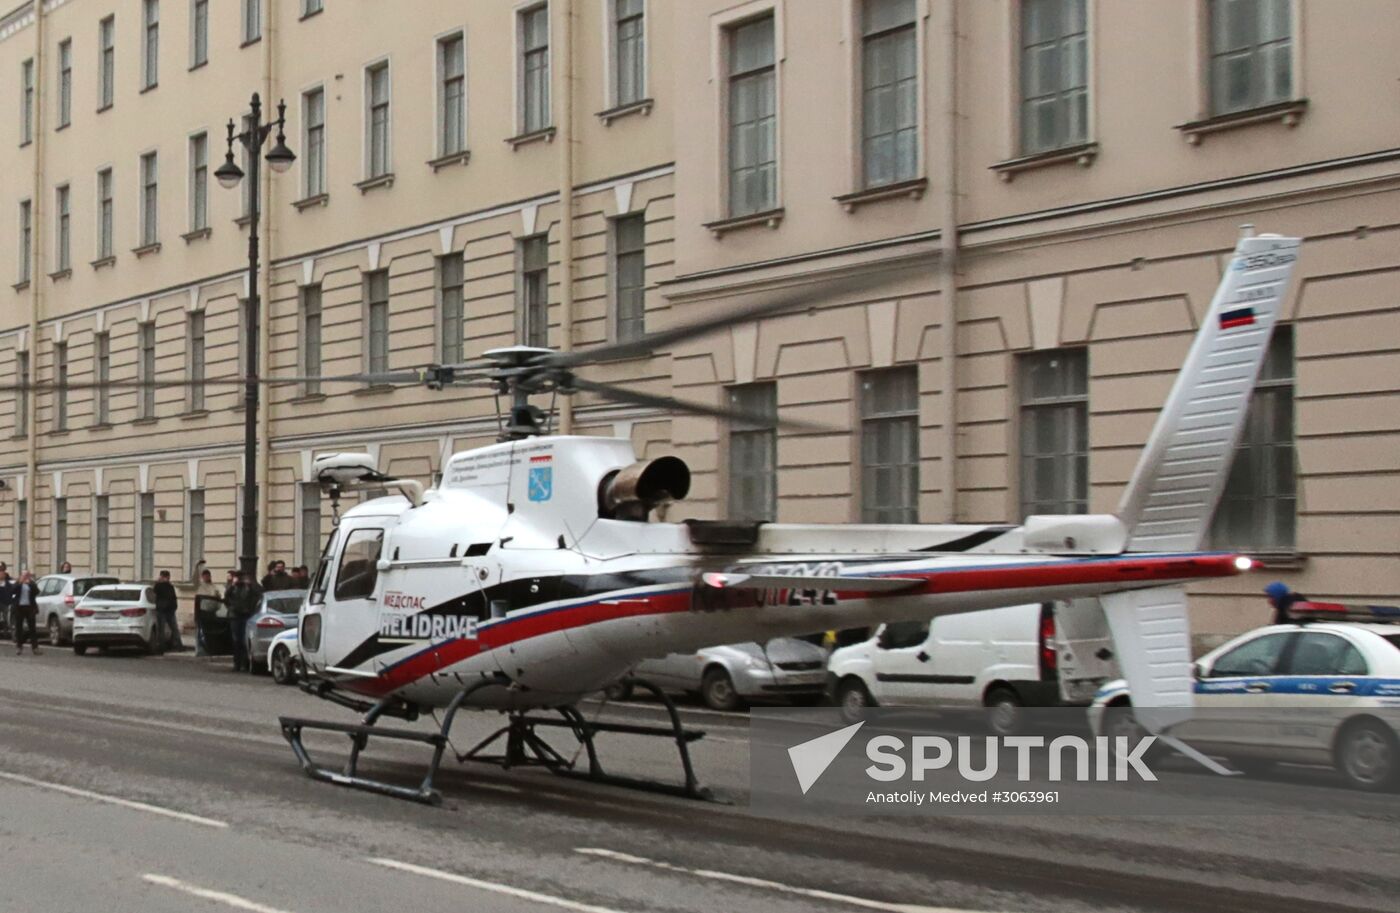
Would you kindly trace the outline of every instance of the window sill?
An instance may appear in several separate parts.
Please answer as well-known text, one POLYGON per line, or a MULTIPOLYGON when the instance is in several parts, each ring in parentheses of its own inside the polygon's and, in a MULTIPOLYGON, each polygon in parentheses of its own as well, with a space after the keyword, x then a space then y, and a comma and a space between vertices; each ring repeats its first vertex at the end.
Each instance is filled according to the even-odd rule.
POLYGON ((616 106, 600 112, 596 115, 602 122, 604 126, 610 126, 613 121, 635 114, 639 114, 648 117, 654 105, 654 99, 646 98, 638 101, 616 106))
POLYGON ((1261 568, 1271 570, 1298 570, 1303 568, 1308 560, 1308 556, 1302 553, 1287 551, 1252 551, 1247 548, 1233 549, 1247 555, 1255 560, 1261 568))
POLYGON ((208 65, 208 59, 196 62, 188 67, 188 72, 192 72, 204 68, 208 65))
POLYGON ((158 253, 161 249, 161 244, 159 241, 136 248, 132 249, 132 253, 139 259, 148 255, 158 253))
POLYGON ((88 432, 104 432, 113 430, 114 426, 109 422, 101 422, 88 427, 88 432))
POLYGON ((24 441, 28 439, 28 435, 27 431, 21 431, 10 436, 10 439, 14 441, 24 441))
POLYGON ((328 205, 329 199, 329 194, 324 192, 295 201, 291 204, 299 211, 303 211, 314 206, 319 206, 324 207, 328 205))
POLYGON ((724 234, 734 231, 757 226, 765 226, 771 229, 777 229, 785 215, 785 208, 779 207, 773 209, 751 214, 706 223, 702 226, 713 234, 714 238, 721 238, 724 234))
POLYGON ((324 8, 322 7, 302 14, 298 17, 298 21, 305 21, 322 13, 324 8))
POLYGON ((294 397, 287 402, 298 405, 319 403, 327 400, 327 395, 323 393, 306 393, 294 397))
POLYGON ((505 142, 515 150, 522 146, 538 142, 552 143, 556 133, 556 129, 553 125, 542 129, 517 135, 506 139, 505 142))
POLYGON ((456 164, 465 165, 469 163, 471 154, 470 150, 461 150, 463 151, 454 152, 428 161, 427 163, 435 173, 444 168, 456 164))
POLYGON ((61 132, 67 129, 71 125, 71 121, 58 124, 54 129, 55 133, 61 132))
POLYGON ((390 393, 397 389, 395 386, 388 384, 376 384, 357 388, 352 391, 353 395, 358 396, 376 396, 390 393))
POLYGON ((90 265, 94 271, 114 266, 116 262, 116 255, 109 255, 90 262, 90 265))
POLYGON ((158 423, 158 418, 154 416, 137 417, 132 422, 133 425, 138 426, 152 425, 158 423))
POLYGON ((211 237, 213 229, 207 226, 205 227, 196 229, 182 235, 182 239, 188 244, 201 240, 205 240, 211 237))
POLYGON ((233 221, 236 226, 241 229, 246 229, 251 224, 252 220, 251 214, 246 214, 235 218, 233 221))
POLYGON ((877 186, 838 196, 834 198, 848 214, 864 204, 902 197, 917 200, 923 197, 927 189, 927 177, 877 186))
POLYGON ((95 114, 101 114, 111 109, 115 106, 110 103, 100 107, 96 109, 95 114))
POLYGON ((71 278, 72 274, 71 268, 65 268, 48 274, 49 279, 55 282, 71 278))
POLYGON ((363 194, 375 189, 392 187, 395 179, 395 175, 392 171, 385 174, 369 178, 357 183, 354 185, 363 194))
POLYGON ((190 421, 207 418, 210 414, 209 409, 198 409, 196 410, 188 410, 180 414, 179 418, 183 421, 190 421))
POLYGON ((51 429, 47 436, 49 438, 64 438, 68 437, 70 433, 70 429, 66 428, 56 428, 51 429))
POLYGON ((997 173, 1001 180, 1009 183, 1019 173, 1040 168, 1072 163, 1087 167, 1093 163, 1099 151, 1099 143, 1089 142, 1050 150, 1006 160, 993 165, 989 168, 997 173))
POLYGON ((21 292, 28 289, 30 286, 30 280, 26 279, 18 282, 12 285, 12 289, 16 292, 21 292))
POLYGON ((240 49, 245 49, 261 42, 262 38, 260 34, 259 36, 244 40, 240 45, 240 49))
POLYGON ((32 145, 33 143, 32 139, 28 139, 20 142, 19 144, 19 148, 23 149, 32 145))
POLYGON ((144 86, 140 89, 138 94, 144 94, 154 90, 158 87, 158 82, 144 86))
POLYGON ((1307 108, 1308 100, 1303 98, 1176 125, 1176 129, 1181 132, 1190 145, 1199 145, 1205 135, 1262 123, 1278 121, 1289 127, 1296 127, 1307 108))

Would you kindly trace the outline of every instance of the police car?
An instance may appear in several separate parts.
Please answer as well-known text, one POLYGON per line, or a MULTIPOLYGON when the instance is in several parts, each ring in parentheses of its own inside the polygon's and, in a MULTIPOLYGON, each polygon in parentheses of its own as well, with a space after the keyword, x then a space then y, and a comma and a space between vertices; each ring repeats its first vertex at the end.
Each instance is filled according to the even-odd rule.
MULTIPOLYGON (((1202 657, 1195 665, 1195 716, 1168 731, 1202 752, 1224 757, 1244 773, 1261 773, 1279 762, 1331 765, 1354 787, 1365 790, 1388 789, 1400 783, 1400 607, 1298 602, 1290 608, 1291 623, 1271 625, 1245 633, 1202 657)), ((1096 735, 1129 735, 1137 731, 1125 682, 1108 682, 1097 692, 1088 713, 1096 735)))

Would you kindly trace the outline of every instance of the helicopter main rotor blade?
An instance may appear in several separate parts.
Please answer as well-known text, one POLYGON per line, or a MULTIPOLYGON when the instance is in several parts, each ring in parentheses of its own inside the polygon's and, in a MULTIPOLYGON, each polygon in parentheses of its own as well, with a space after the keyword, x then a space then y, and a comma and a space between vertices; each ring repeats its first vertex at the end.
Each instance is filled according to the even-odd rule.
MULTIPOLYGON (((595 362, 636 357, 686 341, 715 333, 735 325, 788 310, 798 305, 857 291, 869 290, 889 284, 892 280, 889 275, 873 278, 867 274, 814 285, 808 284, 752 306, 727 311, 720 315, 649 334, 639 339, 544 356, 532 364, 537 366, 568 368, 595 362)), ((892 266, 886 272, 899 269, 892 266)))
MULTIPOLYGON (((165 388, 184 388, 218 386, 243 387, 250 381, 244 376, 222 376, 213 378, 123 379, 111 379, 104 381, 36 381, 28 383, 0 383, 0 391, 52 392, 62 390, 117 388, 136 389, 165 388)), ((280 386, 303 383, 345 383, 368 385, 417 385, 426 383, 431 378, 431 369, 408 371, 368 373, 340 375, 280 376, 253 378, 254 383, 264 386, 280 386)))
POLYGON ((571 376, 565 385, 560 388, 562 392, 588 391, 611 401, 694 415, 706 416, 763 427, 779 427, 794 430, 833 432, 841 430, 831 426, 814 423, 781 419, 773 415, 728 407, 715 406, 663 396, 655 395, 571 376))

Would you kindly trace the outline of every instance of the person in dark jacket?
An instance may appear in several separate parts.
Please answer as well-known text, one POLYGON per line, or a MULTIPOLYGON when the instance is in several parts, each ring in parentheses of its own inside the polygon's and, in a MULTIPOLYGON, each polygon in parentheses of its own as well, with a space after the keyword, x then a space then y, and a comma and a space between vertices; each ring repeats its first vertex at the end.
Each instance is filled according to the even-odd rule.
POLYGON ((37 610, 37 586, 30 571, 25 571, 21 576, 16 593, 16 601, 14 611, 14 634, 18 654, 22 654, 26 627, 31 645, 32 653, 36 655, 40 653, 36 626, 37 610))
POLYGON ((1290 611, 1296 603, 1309 601, 1303 594, 1290 590, 1287 585, 1279 581, 1273 581, 1264 589, 1274 613, 1271 624, 1283 624, 1291 621, 1290 611))
POLYGON ((177 619, 178 595, 171 581, 169 570, 163 570, 153 587, 157 618, 157 635, 158 651, 163 652, 167 649, 179 651, 184 650, 177 619))
POLYGON ((13 609, 17 601, 18 591, 18 582, 9 575, 6 565, 0 561, 0 633, 7 637, 11 634, 13 623, 13 609))
POLYGON ((252 581, 251 575, 240 571, 234 585, 226 593, 233 647, 234 672, 248 671, 250 666, 247 641, 247 623, 250 617, 260 610, 263 593, 262 588, 252 581))
POLYGON ((287 572, 285 562, 278 559, 269 565, 269 573, 262 578, 261 587, 264 591, 286 590, 296 588, 293 578, 287 572))

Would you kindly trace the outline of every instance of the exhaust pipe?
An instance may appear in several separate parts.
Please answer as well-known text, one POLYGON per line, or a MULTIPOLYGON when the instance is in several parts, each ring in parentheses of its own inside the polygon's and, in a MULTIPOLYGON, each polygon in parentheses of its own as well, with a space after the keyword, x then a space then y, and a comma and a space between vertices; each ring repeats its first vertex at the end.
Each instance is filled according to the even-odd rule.
POLYGON ((606 519, 645 520, 650 511, 664 504, 685 498, 690 488, 690 472, 684 461, 674 456, 664 456, 650 461, 641 461, 610 473, 604 477, 599 490, 599 515, 606 519))

